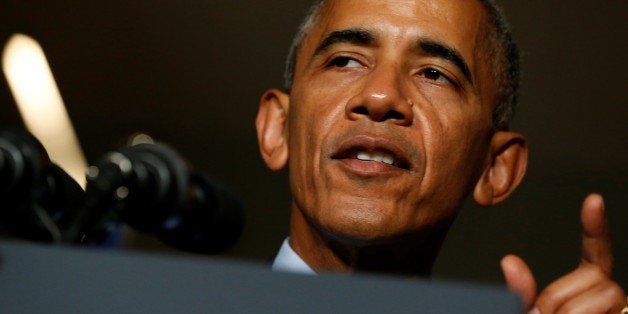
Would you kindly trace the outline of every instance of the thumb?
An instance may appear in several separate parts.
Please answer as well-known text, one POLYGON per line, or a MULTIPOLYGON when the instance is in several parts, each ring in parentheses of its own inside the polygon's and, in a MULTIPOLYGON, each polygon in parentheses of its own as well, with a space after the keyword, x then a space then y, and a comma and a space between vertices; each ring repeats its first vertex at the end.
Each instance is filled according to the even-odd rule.
POLYGON ((530 269, 524 261, 519 257, 515 255, 508 255, 501 259, 501 266, 505 279, 506 283, 510 290, 518 294, 522 299, 526 309, 530 310, 533 306, 536 299, 537 289, 536 282, 530 269))

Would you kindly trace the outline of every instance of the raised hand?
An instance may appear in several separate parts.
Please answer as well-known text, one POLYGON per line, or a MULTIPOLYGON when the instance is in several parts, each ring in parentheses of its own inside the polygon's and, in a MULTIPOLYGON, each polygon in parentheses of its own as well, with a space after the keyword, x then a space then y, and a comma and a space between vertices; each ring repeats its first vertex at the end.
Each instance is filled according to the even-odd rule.
POLYGON ((526 307, 531 313, 623 313, 622 309, 626 306, 626 296, 621 287, 611 279, 613 262, 603 200, 599 194, 590 194, 583 203, 581 212, 582 230, 582 251, 580 264, 576 269, 555 281, 548 286, 537 296, 536 282, 530 269, 522 259, 514 255, 508 255, 502 259, 501 265, 508 287, 521 296, 526 307))

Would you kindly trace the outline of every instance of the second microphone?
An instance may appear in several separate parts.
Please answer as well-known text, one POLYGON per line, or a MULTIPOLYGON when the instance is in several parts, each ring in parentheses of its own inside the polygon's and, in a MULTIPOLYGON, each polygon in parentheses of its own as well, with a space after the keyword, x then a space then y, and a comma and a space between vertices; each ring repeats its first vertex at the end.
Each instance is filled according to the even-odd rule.
POLYGON ((244 215, 240 202, 220 183, 191 168, 187 162, 174 150, 164 144, 138 144, 107 154, 90 167, 88 172, 85 202, 85 210, 75 223, 75 228, 72 236, 77 241, 87 243, 98 243, 108 237, 107 225, 116 220, 127 224, 138 231, 154 233, 162 241, 176 248, 199 253, 213 254, 223 251, 233 245, 243 231, 244 215))

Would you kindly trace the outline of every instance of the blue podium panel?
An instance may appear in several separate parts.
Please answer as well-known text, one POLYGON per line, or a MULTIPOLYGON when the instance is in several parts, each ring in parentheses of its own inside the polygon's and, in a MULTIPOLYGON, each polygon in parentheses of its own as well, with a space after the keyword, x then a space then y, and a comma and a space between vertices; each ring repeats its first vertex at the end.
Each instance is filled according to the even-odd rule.
POLYGON ((28 243, 0 242, 0 313, 261 313, 523 313, 519 299, 503 288, 465 284, 412 280, 390 277, 326 274, 314 276, 272 272, 267 266, 241 263, 218 259, 178 257, 113 251, 106 251, 77 247, 50 246, 28 243))

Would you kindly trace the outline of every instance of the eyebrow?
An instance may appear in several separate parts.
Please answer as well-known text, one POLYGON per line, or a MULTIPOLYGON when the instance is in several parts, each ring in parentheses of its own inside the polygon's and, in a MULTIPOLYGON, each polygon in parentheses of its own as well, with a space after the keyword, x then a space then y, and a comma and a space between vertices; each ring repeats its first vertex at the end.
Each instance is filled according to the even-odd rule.
POLYGON ((375 40, 374 36, 369 31, 362 29, 346 29, 332 32, 322 41, 316 49, 314 55, 320 54, 326 50, 331 46, 335 44, 342 43, 347 43, 365 46, 371 45, 375 40))
MULTIPOLYGON (((472 83, 471 73, 467 64, 459 52, 454 48, 435 40, 427 38, 420 38, 416 43, 417 50, 428 55, 444 59, 454 64, 462 73, 468 81, 472 83)), ((351 28, 342 30, 334 31, 327 35, 315 50, 314 55, 319 55, 335 44, 342 43, 348 43, 363 46, 368 46, 373 44, 376 40, 375 36, 368 30, 359 28, 351 28)))

